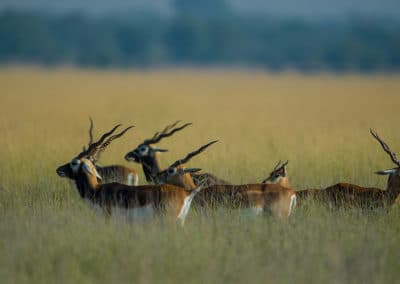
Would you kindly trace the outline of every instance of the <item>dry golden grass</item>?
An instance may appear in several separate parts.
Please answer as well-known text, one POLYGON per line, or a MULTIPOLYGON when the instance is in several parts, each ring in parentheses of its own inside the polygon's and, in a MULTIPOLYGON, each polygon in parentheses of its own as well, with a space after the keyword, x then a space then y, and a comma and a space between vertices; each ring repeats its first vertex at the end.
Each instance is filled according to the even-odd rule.
POLYGON ((400 98, 400 79, 398 75, 330 75, 272 74, 215 70, 172 70, 141 72, 128 72, 63 69, 48 70, 18 67, 0 69, 0 235, 0 276, 8 282, 53 282, 60 279, 64 282, 126 281, 141 282, 227 282, 231 281, 278 282, 390 282, 400 275, 395 266, 400 258, 398 210, 386 215, 363 216, 356 212, 328 213, 318 207, 306 212, 299 211, 289 224, 281 224, 271 220, 247 220, 237 216, 215 215, 212 220, 199 216, 189 216, 185 231, 156 224, 131 225, 119 220, 107 225, 80 200, 72 185, 56 176, 55 168, 73 157, 87 141, 88 116, 93 116, 97 136, 117 123, 133 124, 137 127, 111 145, 103 156, 102 164, 117 163, 128 165, 123 159, 124 154, 165 125, 176 120, 191 121, 194 125, 162 143, 163 147, 171 150, 162 157, 164 166, 214 138, 222 140, 194 160, 190 164, 237 183, 261 181, 278 160, 289 159, 289 172, 293 186, 297 189, 327 186, 340 181, 384 188, 386 180, 372 172, 394 166, 369 133, 369 127, 376 129, 395 151, 400 152, 400 134, 398 129, 400 98))
POLYGON ((137 125, 135 129, 113 145, 104 155, 103 163, 124 163, 122 157, 129 150, 167 124, 178 119, 195 123, 192 127, 170 139, 166 139, 162 145, 171 150, 163 156, 164 165, 207 141, 217 138, 222 141, 192 163, 236 182, 250 182, 260 180, 279 159, 290 159, 289 168, 293 183, 299 188, 311 186, 325 186, 342 179, 352 182, 369 185, 384 185, 382 178, 371 175, 374 170, 392 166, 389 160, 368 132, 372 126, 394 149, 400 151, 400 135, 397 129, 400 100, 400 81, 398 76, 334 76, 330 75, 312 76, 293 74, 273 75, 258 73, 207 71, 108 72, 67 70, 44 70, 13 68, 0 70, 1 101, 0 110, 0 125, 4 143, 0 150, 2 158, 27 157, 34 163, 61 163, 72 157, 87 141, 88 116, 92 116, 95 121, 95 130, 98 135, 118 122, 137 125))

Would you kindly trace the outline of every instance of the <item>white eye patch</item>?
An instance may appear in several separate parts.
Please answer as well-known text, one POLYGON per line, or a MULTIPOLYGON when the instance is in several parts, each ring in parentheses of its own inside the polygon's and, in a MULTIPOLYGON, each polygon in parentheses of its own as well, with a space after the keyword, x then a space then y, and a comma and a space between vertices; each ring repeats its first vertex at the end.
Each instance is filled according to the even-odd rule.
POLYGON ((167 171, 168 175, 171 175, 169 176, 174 175, 177 173, 177 169, 175 168, 169 168, 167 171))
POLYGON ((138 150, 139 154, 142 156, 143 156, 147 155, 149 151, 149 147, 145 145, 143 145, 139 147, 138 150))
POLYGON ((79 169, 79 168, 81 161, 77 159, 73 159, 70 163, 71 168, 74 173, 76 173, 79 169))

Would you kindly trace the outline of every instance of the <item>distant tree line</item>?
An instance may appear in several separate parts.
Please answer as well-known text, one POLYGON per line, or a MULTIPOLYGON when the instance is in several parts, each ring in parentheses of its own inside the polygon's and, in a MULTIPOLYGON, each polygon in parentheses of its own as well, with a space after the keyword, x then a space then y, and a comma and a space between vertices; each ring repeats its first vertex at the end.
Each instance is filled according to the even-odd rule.
POLYGON ((0 63, 35 63, 48 65, 63 64, 103 67, 113 66, 126 67, 138 67, 172 65, 200 65, 257 67, 278 70, 289 68, 304 70, 365 71, 391 71, 400 69, 400 24, 393 22, 359 20, 353 19, 346 21, 321 21, 283 20, 254 17, 236 16, 228 13, 206 17, 188 13, 177 13, 175 17, 167 19, 160 19, 150 14, 127 17, 112 16, 100 18, 93 18, 79 14, 57 15, 26 12, 5 11, 0 13, 0 63))

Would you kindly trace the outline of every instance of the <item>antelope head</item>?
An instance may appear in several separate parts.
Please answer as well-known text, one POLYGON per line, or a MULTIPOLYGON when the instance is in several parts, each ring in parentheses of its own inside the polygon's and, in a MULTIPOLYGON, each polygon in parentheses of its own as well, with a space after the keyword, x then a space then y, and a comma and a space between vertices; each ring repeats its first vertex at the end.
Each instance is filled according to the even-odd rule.
POLYGON ((99 185, 99 180, 103 179, 99 174, 95 166, 90 159, 84 158, 75 158, 68 164, 61 166, 57 169, 57 174, 62 177, 67 177, 75 181, 79 193, 82 198, 89 197, 93 192, 99 185))
POLYGON ((175 123, 168 125, 161 131, 154 134, 152 138, 145 140, 134 149, 125 155, 125 160, 134 162, 142 164, 144 172, 146 176, 147 181, 151 182, 154 175, 161 171, 161 167, 158 158, 158 153, 165 152, 169 151, 166 149, 162 149, 155 146, 158 143, 164 138, 172 136, 175 133, 182 130, 188 126, 189 126, 193 123, 187 123, 179 127, 176 127, 180 121, 176 121, 175 123))
POLYGON ((393 168, 376 172, 376 174, 381 175, 389 175, 388 179, 387 190, 390 191, 396 191, 396 192, 400 191, 400 161, 397 159, 396 155, 390 148, 378 135, 374 130, 370 129, 370 132, 373 137, 379 142, 383 149, 389 156, 391 160, 396 166, 393 168))
POLYGON ((130 129, 135 126, 130 126, 126 128, 118 134, 112 135, 122 124, 118 124, 109 131, 103 134, 97 142, 93 142, 93 137, 91 131, 93 128, 92 119, 91 122, 91 126, 89 131, 90 139, 87 149, 85 149, 68 163, 61 166, 57 168, 56 173, 61 177, 66 177, 71 179, 75 179, 78 172, 80 168, 81 160, 84 159, 90 160, 94 165, 98 160, 101 153, 110 145, 112 141, 120 137, 126 133, 130 129))
POLYGON ((219 141, 215 140, 202 146, 198 149, 186 155, 186 157, 182 159, 176 161, 172 164, 165 170, 161 171, 157 176, 159 181, 162 183, 167 183, 183 187, 189 190, 197 188, 190 174, 196 173, 202 169, 196 168, 185 168, 184 165, 188 162, 195 156, 202 152, 210 146, 219 141))
POLYGON ((287 175, 286 167, 288 163, 288 161, 284 162, 286 163, 281 164, 281 161, 279 161, 267 178, 262 181, 262 183, 273 184, 280 184, 280 185, 285 187, 290 188, 287 175))

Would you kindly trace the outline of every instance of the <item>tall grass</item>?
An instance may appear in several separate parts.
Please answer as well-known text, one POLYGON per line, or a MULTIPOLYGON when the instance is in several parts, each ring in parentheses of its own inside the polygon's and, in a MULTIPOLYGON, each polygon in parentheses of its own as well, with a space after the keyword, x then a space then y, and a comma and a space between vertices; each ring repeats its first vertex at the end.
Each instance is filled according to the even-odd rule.
POLYGON ((268 218, 257 218, 234 212, 217 211, 206 214, 191 212, 183 229, 156 219, 149 222, 133 220, 117 215, 107 224, 100 214, 81 201, 72 183, 55 175, 55 168, 71 159, 88 141, 88 116, 94 117, 96 134, 109 129, 116 123, 135 124, 136 128, 109 147, 102 157, 102 164, 115 163, 129 165, 123 159, 124 154, 165 125, 178 119, 194 122, 193 126, 163 141, 161 146, 171 150, 162 156, 162 163, 166 165, 212 139, 218 138, 222 141, 194 159, 190 164, 237 183, 256 182, 265 177, 278 160, 289 159, 289 173, 292 184, 296 189, 327 186, 340 181, 385 188, 386 179, 372 174, 376 170, 392 167, 390 160, 368 133, 370 127, 374 128, 394 150, 400 152, 400 134, 398 130, 400 95, 399 76, 314 75, 245 73, 213 71, 102 72, 67 69, 55 70, 4 68, 0 70, 0 276, 2 283, 35 283, 162 282, 217 283, 221 282, 316 283, 393 283, 399 279, 400 243, 400 209, 365 213, 357 211, 330 211, 316 204, 298 209, 288 222, 281 222, 268 218))

